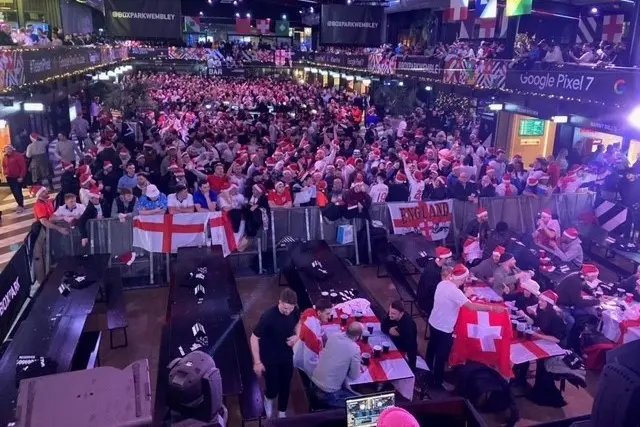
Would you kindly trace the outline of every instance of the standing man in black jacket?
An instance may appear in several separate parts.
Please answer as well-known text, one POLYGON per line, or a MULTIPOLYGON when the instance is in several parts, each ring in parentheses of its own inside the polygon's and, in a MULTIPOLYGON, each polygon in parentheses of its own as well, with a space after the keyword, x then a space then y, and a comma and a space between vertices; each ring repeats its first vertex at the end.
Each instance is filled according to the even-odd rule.
POLYGON ((409 366, 413 372, 416 368, 417 352, 417 328, 413 319, 405 311, 402 301, 396 300, 390 304, 388 315, 381 323, 381 328, 382 332, 390 336, 395 346, 402 352, 406 352, 409 366))
POLYGON ((425 312, 428 316, 433 308, 434 298, 436 287, 441 280, 441 276, 442 266, 452 258, 452 251, 446 247, 437 247, 435 251, 436 257, 429 259, 422 273, 417 286, 417 299, 418 307, 425 312))

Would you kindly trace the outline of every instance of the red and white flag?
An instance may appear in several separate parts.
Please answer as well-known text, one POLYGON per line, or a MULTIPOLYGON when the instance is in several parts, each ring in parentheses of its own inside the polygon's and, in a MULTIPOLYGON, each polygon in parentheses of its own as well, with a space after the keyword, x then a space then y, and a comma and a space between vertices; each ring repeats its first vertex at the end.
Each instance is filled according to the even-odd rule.
POLYGON ((226 257, 233 252, 237 252, 238 246, 245 234, 245 221, 242 219, 238 232, 234 232, 231 220, 227 212, 215 212, 210 214, 209 222, 211 234, 211 243, 213 246, 218 245, 222 245, 223 256, 226 257))
POLYGON ((459 313, 458 319, 454 331, 454 341, 450 357, 450 366, 463 364, 470 360, 485 364, 498 370, 504 377, 509 378, 513 376, 511 367, 510 348, 512 337, 512 326, 508 312, 499 313, 479 311, 472 311, 462 307, 459 313))
POLYGON ((141 248, 150 252, 169 253, 176 253, 178 248, 183 247, 202 246, 206 244, 206 226, 209 213, 190 213, 188 214, 138 216, 134 218, 133 225, 133 246, 141 248))
POLYGON ((291 62, 291 57, 290 52, 284 49, 279 49, 275 51, 275 62, 276 66, 285 66, 288 62, 290 66, 291 65, 290 60, 291 62))
POLYGON ((468 0, 450 0, 449 8, 444 10, 443 15, 443 22, 449 22, 463 21, 467 19, 468 11, 468 0))
POLYGON ((478 30, 478 39, 485 39, 494 38, 496 33, 496 17, 491 19, 478 19, 477 22, 479 27, 478 30))
POLYGON ((624 14, 618 14, 616 15, 605 15, 603 18, 602 36, 602 40, 608 42, 617 43, 621 42, 624 31, 624 14))
POLYGON ((262 34, 268 34, 270 31, 270 20, 268 19, 257 19, 256 22, 256 27, 259 33, 262 34))
POLYGON ((433 241, 445 239, 449 233, 452 219, 452 200, 446 200, 444 201, 429 201, 388 203, 388 207, 394 230, 394 234, 405 234, 413 232, 417 232, 423 234, 429 240, 433 241))

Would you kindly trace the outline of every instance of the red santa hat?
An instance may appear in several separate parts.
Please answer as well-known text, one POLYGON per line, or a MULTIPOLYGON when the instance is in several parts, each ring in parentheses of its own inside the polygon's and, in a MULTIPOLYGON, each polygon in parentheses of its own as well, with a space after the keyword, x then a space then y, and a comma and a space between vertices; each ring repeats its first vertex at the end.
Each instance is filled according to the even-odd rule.
POLYGON ((477 212, 477 217, 488 216, 488 212, 487 209, 483 208, 479 208, 477 212))
POLYGON ((119 150, 119 155, 125 157, 129 155, 129 152, 127 148, 123 147, 119 150))
POLYGON ((494 167, 490 166, 488 168, 487 166, 486 172, 487 174, 491 173, 495 173, 496 171, 494 167))
POLYGON ((136 156, 136 160, 145 159, 145 155, 141 153, 136 156))
POLYGON ((493 250, 492 254, 500 256, 505 253, 506 249, 502 246, 498 246, 493 250))
POLYGON ((96 153, 92 150, 94 149, 91 149, 84 153, 85 158, 86 157, 96 158, 96 153))
POLYGON ((398 172, 395 177, 396 182, 402 183, 406 183, 407 181, 407 177, 404 173, 400 172, 398 172))
POLYGON ((93 178, 89 173, 84 173, 86 174, 81 175, 80 180, 80 184, 82 185, 86 185, 92 182, 93 178))
POLYGON ((558 300, 558 296, 554 291, 550 290, 546 290, 539 295, 539 299, 545 301, 550 304, 555 306, 556 305, 558 300))
POLYGON ((169 164, 168 169, 168 170, 173 172, 180 168, 179 167, 177 163, 173 162, 169 164))
POLYGON ((570 228, 566 230, 565 230, 563 234, 566 237, 572 240, 574 240, 578 238, 578 231, 574 228, 570 228))
POLYGON ((465 265, 461 264, 457 264, 453 269, 452 271, 452 275, 453 279, 460 280, 464 280, 468 277, 469 273, 469 271, 465 265))
POLYGON ((541 216, 544 217, 552 218, 552 211, 549 209, 543 209, 541 213, 541 216))
POLYGON ((529 176, 527 180, 527 185, 530 186, 534 186, 538 185, 538 180, 536 177, 532 176, 529 176))
POLYGON ((264 194, 266 191, 266 189, 264 185, 260 184, 254 184, 252 187, 253 190, 260 193, 260 194, 264 194))
POLYGON ((503 177, 503 182, 506 183, 510 183, 511 181, 511 176, 508 174, 504 174, 503 177))
POLYGON ((328 183, 324 180, 320 180, 316 185, 317 190, 323 191, 327 189, 328 185, 328 183))
POLYGON ((598 267, 592 264, 583 264, 582 271, 582 275, 586 277, 589 276, 593 276, 598 277, 599 275, 599 271, 598 267))
POLYGON ((435 252, 436 257, 440 259, 444 259, 451 258, 453 254, 452 255, 452 251, 448 248, 443 246, 438 246, 440 247, 436 247, 435 252))
POLYGON ((279 181, 275 184, 275 188, 277 189, 280 188, 284 188, 285 186, 284 182, 280 181, 279 181))
POLYGON ((185 172, 183 168, 177 168, 174 172, 174 176, 179 177, 183 177, 185 176, 185 172))
POLYGON ((41 135, 35 132, 32 132, 30 135, 30 139, 33 143, 34 142, 38 140, 41 139, 41 135))
POLYGON ((99 188, 98 187, 94 185, 89 190, 89 196, 92 197, 99 198, 101 197, 101 193, 99 188))
POLYGON ((109 161, 104 161, 103 165, 103 169, 105 169, 112 168, 113 166, 111 162, 109 161))
POLYGON ((266 166, 269 167, 275 167, 276 163, 277 163, 275 159, 272 157, 268 157, 265 162, 266 166))
POLYGON ((148 140, 144 142, 143 145, 144 148, 153 148, 153 142, 148 140))
POLYGON ((118 259, 128 266, 131 266, 134 262, 136 258, 136 255, 134 251, 127 253, 118 257, 117 255, 116 258, 118 258, 118 259))
POLYGON ((336 164, 340 162, 340 163, 344 164, 345 162, 345 161, 344 157, 340 156, 335 159, 336 164))
POLYGON ((68 171, 70 171, 74 169, 74 167, 73 163, 69 162, 62 162, 62 166, 63 170, 68 171))
POLYGON ((422 181, 423 179, 423 173, 420 171, 415 171, 413 175, 416 181, 422 181))
POLYGON ((47 188, 43 186, 39 185, 33 185, 31 189, 30 193, 36 197, 38 197, 42 194, 47 191, 47 188))

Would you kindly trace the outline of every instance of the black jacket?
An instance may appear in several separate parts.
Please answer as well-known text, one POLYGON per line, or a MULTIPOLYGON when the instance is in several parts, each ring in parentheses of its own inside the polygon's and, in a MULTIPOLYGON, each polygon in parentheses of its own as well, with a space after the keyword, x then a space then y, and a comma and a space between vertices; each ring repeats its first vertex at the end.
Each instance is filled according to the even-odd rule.
POLYGON ((404 313, 400 320, 398 321, 391 320, 388 316, 381 322, 381 331, 389 336, 389 329, 396 326, 399 336, 391 336, 391 339, 399 350, 407 353, 409 367, 414 371, 416 367, 417 351, 417 328, 415 322, 408 313, 404 313))
POLYGON ((87 225, 89 220, 98 218, 98 211, 93 203, 89 202, 84 212, 80 217, 77 224, 79 230, 82 238, 88 238, 88 229, 87 225))
POLYGON ((556 290, 558 297, 558 305, 563 306, 581 308, 594 306, 599 303, 597 299, 585 299, 582 295, 583 281, 579 274, 573 274, 564 279, 557 285, 556 290))
POLYGON ((470 182, 467 182, 466 186, 461 183, 460 181, 456 181, 452 188, 452 195, 455 199, 463 201, 467 201, 469 196, 476 193, 476 185, 470 182))
POLYGON ((436 287, 441 280, 441 267, 437 265, 434 258, 428 260, 427 264, 424 269, 420 277, 417 287, 417 298, 418 306, 429 315, 433 307, 436 287))
POLYGON ((387 186, 389 187, 387 198, 387 202, 404 202, 408 201, 410 193, 408 185, 404 184, 391 183, 387 186))

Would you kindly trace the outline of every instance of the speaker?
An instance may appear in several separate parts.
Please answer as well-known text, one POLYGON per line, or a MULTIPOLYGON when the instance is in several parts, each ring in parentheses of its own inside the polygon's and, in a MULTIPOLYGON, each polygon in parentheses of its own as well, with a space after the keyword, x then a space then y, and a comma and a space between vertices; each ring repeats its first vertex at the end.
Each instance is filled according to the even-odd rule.
MULTIPOLYGON (((591 417, 592 426, 623 427, 636 427, 640 426, 640 390, 640 375, 631 368, 618 363, 609 363, 605 367, 600 378, 598 390, 593 405, 591 417)), ((637 357, 633 364, 638 365, 637 357)))

